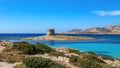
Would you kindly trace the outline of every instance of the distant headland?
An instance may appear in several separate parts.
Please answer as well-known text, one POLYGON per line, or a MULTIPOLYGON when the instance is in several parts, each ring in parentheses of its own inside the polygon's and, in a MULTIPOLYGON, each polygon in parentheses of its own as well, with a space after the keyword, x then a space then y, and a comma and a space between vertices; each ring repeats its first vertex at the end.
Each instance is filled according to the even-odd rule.
POLYGON ((66 32, 61 32, 61 34, 120 34, 120 25, 111 25, 113 26, 100 27, 89 28, 84 30, 78 29, 73 29, 66 32))

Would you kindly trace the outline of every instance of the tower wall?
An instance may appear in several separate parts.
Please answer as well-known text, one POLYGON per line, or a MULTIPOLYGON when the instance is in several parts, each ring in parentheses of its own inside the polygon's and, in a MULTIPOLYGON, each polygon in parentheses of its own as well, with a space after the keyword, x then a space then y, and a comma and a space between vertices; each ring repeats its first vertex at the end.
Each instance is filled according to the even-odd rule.
POLYGON ((47 32, 47 36, 55 35, 55 30, 53 29, 48 29, 47 32))

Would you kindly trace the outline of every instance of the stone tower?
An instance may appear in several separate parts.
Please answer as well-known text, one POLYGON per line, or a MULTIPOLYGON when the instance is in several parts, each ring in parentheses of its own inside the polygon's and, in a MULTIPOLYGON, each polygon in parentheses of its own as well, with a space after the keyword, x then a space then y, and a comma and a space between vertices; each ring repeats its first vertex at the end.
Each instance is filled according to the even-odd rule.
POLYGON ((47 36, 55 35, 55 30, 53 29, 48 29, 47 32, 47 36))

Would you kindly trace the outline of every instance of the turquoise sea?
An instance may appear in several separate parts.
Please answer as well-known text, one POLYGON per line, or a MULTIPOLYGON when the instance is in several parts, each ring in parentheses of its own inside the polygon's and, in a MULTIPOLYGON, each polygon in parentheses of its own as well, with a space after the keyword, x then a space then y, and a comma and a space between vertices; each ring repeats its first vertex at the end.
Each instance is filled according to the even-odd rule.
POLYGON ((32 43, 40 42, 50 46, 56 47, 60 47, 62 46, 67 47, 74 48, 78 49, 82 51, 92 51, 96 53, 96 54, 109 55, 116 58, 120 58, 120 35, 106 35, 96 34, 98 35, 94 34, 68 34, 66 35, 75 36, 84 36, 97 38, 101 38, 101 40, 91 40, 77 41, 78 40, 74 41, 53 41, 37 40, 26 40, 28 41, 24 40, 19 40, 19 38, 24 37, 39 36, 45 35, 43 34, 0 34, 0 39, 3 40, 8 40, 13 42, 18 41, 24 41, 32 43))

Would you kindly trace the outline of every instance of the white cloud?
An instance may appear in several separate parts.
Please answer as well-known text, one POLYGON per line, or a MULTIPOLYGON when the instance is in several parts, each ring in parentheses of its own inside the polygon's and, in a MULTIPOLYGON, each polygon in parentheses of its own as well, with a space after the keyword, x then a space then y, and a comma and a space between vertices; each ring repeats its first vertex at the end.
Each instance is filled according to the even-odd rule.
POLYGON ((120 15, 120 10, 116 10, 112 11, 96 11, 92 12, 94 13, 101 16, 116 16, 120 15))

